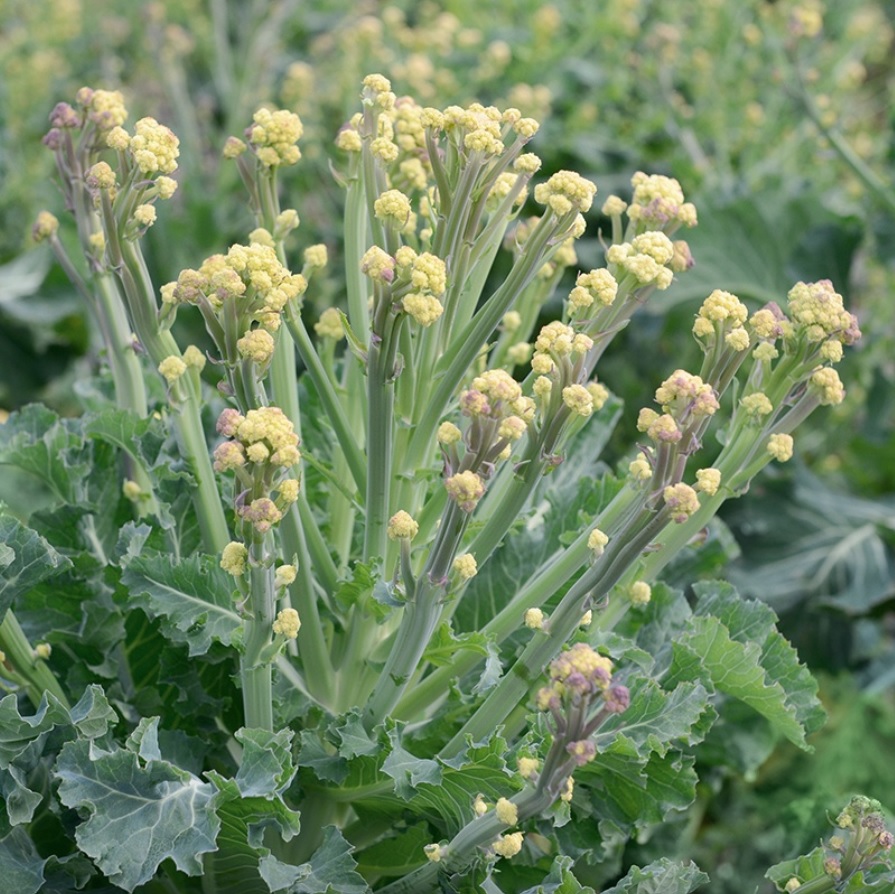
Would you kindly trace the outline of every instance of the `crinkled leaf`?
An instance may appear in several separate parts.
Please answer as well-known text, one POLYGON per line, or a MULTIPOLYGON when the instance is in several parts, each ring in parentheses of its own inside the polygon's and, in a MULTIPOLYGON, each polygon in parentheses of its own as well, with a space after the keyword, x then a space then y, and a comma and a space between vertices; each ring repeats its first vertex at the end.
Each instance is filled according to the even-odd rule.
POLYGON ((219 849, 205 858, 205 877, 211 889, 220 894, 268 894, 269 888, 260 875, 259 860, 270 856, 270 850, 263 844, 265 829, 274 828, 276 836, 286 841, 291 840, 300 830, 299 813, 290 809, 278 795, 267 797, 243 797, 236 779, 227 779, 210 770, 207 775, 217 790, 212 807, 221 824, 216 841, 219 849))
POLYGON ((665 857, 644 867, 632 867, 623 879, 611 888, 604 890, 603 894, 689 894, 708 882, 710 878, 692 862, 686 863, 677 863, 665 857))
POLYGON ((823 865, 825 857, 824 849, 819 846, 806 855, 803 855, 791 860, 784 861, 775 865, 768 870, 765 877, 776 884, 778 891, 783 891, 787 882, 794 877, 801 882, 809 881, 815 878, 822 878, 825 874, 823 865))
POLYGON ((6 768, 12 763, 30 759, 30 755, 39 754, 43 738, 57 725, 67 724, 69 720, 68 712, 55 697, 47 693, 43 698, 34 715, 24 717, 19 713, 17 696, 11 694, 0 700, 0 768, 6 768))
POLYGON ((86 688, 82 696, 70 712, 70 719, 82 737, 91 739, 103 737, 110 727, 117 723, 118 716, 111 706, 102 688, 95 683, 86 688))
POLYGON ((808 669, 800 663, 796 652, 776 628, 777 616, 764 602, 741 598, 730 584, 721 581, 699 583, 693 587, 699 601, 694 611, 698 615, 716 616, 727 628, 732 638, 742 643, 755 642, 762 647, 761 663, 770 679, 779 683, 786 692, 787 702, 792 708, 798 721, 804 725, 808 734, 821 727, 826 715, 817 697, 818 686, 808 669))
POLYGON ((333 727, 333 731, 339 737, 339 754, 346 758, 352 758, 364 755, 372 755, 377 753, 382 746, 370 737, 362 723, 361 715, 356 709, 347 714, 341 722, 333 727))
POLYGON ((214 788, 191 774, 163 760, 142 761, 133 751, 119 749, 104 751, 90 742, 79 740, 63 746, 54 773, 60 781, 59 796, 63 804, 87 813, 87 817, 77 828, 75 835, 79 848, 94 860, 110 881, 129 891, 150 880, 164 859, 171 858, 178 869, 190 875, 199 875, 202 871, 201 855, 215 850, 220 821, 210 808, 214 788))
POLYGON ((674 680, 703 679, 725 694, 739 699, 767 718, 777 730, 795 744, 805 748, 804 729, 796 718, 794 709, 787 705, 786 694, 781 685, 769 679, 760 663, 760 647, 753 643, 741 644, 731 639, 728 631, 718 619, 710 617, 693 618, 691 629, 673 644, 674 658, 671 673, 674 680))
POLYGON ((440 779, 436 781, 421 781, 417 786, 410 809, 422 813, 449 836, 453 836, 468 822, 474 818, 473 803, 477 794, 482 793, 487 800, 494 802, 500 797, 508 797, 520 788, 519 776, 508 771, 505 758, 509 747, 503 737, 496 735, 487 741, 470 746, 450 761, 440 761, 441 767, 440 779))
POLYGON ((243 797, 258 796, 271 796, 284 790, 292 780, 296 771, 292 760, 291 745, 293 734, 291 730, 285 729, 275 733, 259 729, 241 729, 234 735, 243 747, 243 756, 241 765, 236 777, 236 782, 243 797))
POLYGON ((0 768, 0 795, 4 804, 9 824, 13 826, 31 822, 35 811, 43 799, 41 794, 32 790, 28 787, 26 773, 17 766, 11 765, 6 768, 0 768))
POLYGON ((498 647, 492 640, 488 640, 486 645, 487 655, 484 666, 479 673, 477 681, 472 690, 473 695, 481 695, 496 686, 502 676, 503 668, 498 647))
POLYGON ((5 546, 0 555, 0 619, 15 599, 42 581, 59 574, 71 567, 71 561, 60 553, 35 531, 8 515, 0 515, 0 542, 5 546))
POLYGON ((319 780, 339 784, 345 780, 349 773, 349 765, 348 760, 340 755, 336 746, 323 740, 318 730, 302 730, 299 734, 299 743, 298 762, 301 767, 310 769, 319 780))
POLYGON ((44 884, 44 868, 47 861, 40 856, 25 829, 17 825, 0 839, 0 877, 6 890, 18 894, 36 894, 44 884))
POLYGON ((594 889, 588 886, 583 885, 576 879, 571 871, 574 862, 569 856, 557 856, 554 861, 549 873, 541 884, 524 890, 521 894, 594 894, 594 889))
POLYGON ((370 889, 363 877, 355 871, 356 862, 351 855, 353 849, 334 825, 324 828, 324 842, 308 862, 296 867, 282 863, 271 856, 263 857, 260 863, 261 875, 267 883, 271 892, 282 892, 286 894, 368 894, 370 889))
POLYGON ((652 824, 662 822, 671 812, 685 809, 695 799, 697 778, 693 768, 694 758, 671 750, 663 756, 656 753, 644 756, 640 754, 637 744, 623 734, 618 734, 612 742, 600 748, 599 759, 575 772, 576 788, 587 789, 587 795, 595 815, 614 822, 621 828, 645 828, 652 824))
POLYGON ((90 466, 85 456, 84 439, 77 430, 78 420, 62 420, 52 411, 41 405, 31 404, 12 414, 0 429, 0 464, 11 464, 35 476, 46 484, 55 497, 62 503, 77 503, 90 466))
POLYGON ((391 614, 394 605, 399 604, 379 585, 382 583, 375 565, 355 562, 351 570, 352 576, 350 580, 344 580, 339 583, 334 594, 335 603, 343 610, 347 610, 354 606, 358 606, 372 618, 379 622, 383 620, 391 614))
POLYGON ((395 780, 395 793, 404 800, 410 800, 414 795, 418 786, 423 783, 429 783, 438 786, 442 779, 442 768, 435 760, 415 757, 401 745, 400 726, 395 726, 387 731, 389 741, 391 745, 391 752, 382 764, 382 771, 395 780))
POLYGON ((710 709, 708 692, 701 683, 681 683, 670 692, 665 692, 654 680, 645 680, 632 688, 630 707, 622 714, 613 716, 601 729, 597 742, 610 735, 615 730, 621 730, 627 738, 635 744, 640 754, 645 755, 652 751, 664 756, 670 747, 680 744, 693 745, 703 738, 705 731, 700 723, 703 714, 710 709))
POLYGON ((438 626, 423 656, 424 660, 437 667, 451 664, 455 655, 462 650, 472 651, 481 656, 485 657, 489 655, 488 640, 483 634, 476 631, 454 635, 449 622, 444 622, 438 626))
POLYGON ((133 411, 110 407, 84 416, 82 420, 85 436, 102 440, 114 445, 150 468, 156 464, 166 437, 159 422, 154 417, 141 418, 133 411))
POLYGON ((241 619, 234 609, 232 596, 234 589, 232 577, 221 568, 216 557, 198 555, 183 557, 177 562, 171 555, 151 554, 129 557, 121 578, 122 584, 130 590, 130 604, 142 608, 151 618, 160 618, 165 633, 173 642, 186 645, 191 656, 204 655, 215 641, 231 646, 241 625, 241 619))

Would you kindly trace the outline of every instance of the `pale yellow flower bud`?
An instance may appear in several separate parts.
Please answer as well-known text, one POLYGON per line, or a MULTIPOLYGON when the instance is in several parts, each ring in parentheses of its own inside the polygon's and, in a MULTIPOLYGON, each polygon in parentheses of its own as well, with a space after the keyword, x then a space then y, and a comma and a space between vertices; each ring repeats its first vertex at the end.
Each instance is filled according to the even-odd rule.
POLYGON ((220 567, 228 573, 234 576, 241 576, 245 572, 248 553, 246 546, 238 542, 232 541, 224 547, 220 562, 220 567))
POLYGON ((544 612, 538 608, 530 608, 525 611, 523 620, 526 627, 533 630, 539 630, 543 629, 545 618, 544 612))
POLYGON ((295 566, 290 564, 285 564, 278 567, 275 572, 275 587, 279 588, 283 588, 292 584, 296 578, 297 574, 297 570, 295 566))
POLYGON ((301 626, 301 622, 297 611, 292 608, 286 608, 279 612, 275 621, 273 622, 272 629, 275 634, 283 636, 288 639, 296 639, 301 626))
POLYGON ((524 836, 522 832, 516 832, 501 836, 491 845, 496 855, 509 858, 517 854, 521 851, 524 836))
POLYGON ((500 797, 495 806, 495 813, 498 820, 505 825, 512 826, 516 825, 518 821, 518 810, 516 804, 506 798, 500 797))
POLYGON ((605 547, 609 541, 609 537, 602 531, 598 528, 594 528, 590 533, 587 543, 589 549, 593 552, 595 556, 599 556, 603 554, 605 547))
POLYGON ((159 373, 166 379, 169 384, 172 384, 182 377, 187 370, 187 366, 182 359, 174 355, 171 355, 162 360, 158 367, 159 373))
POLYGON ((400 510, 390 518, 387 527, 387 534, 390 540, 395 540, 404 539, 411 540, 415 537, 419 530, 419 525, 405 510, 400 510))
POLYGON ((467 553, 456 557, 452 564, 452 569, 457 576, 462 581, 466 581, 472 579, 477 573, 477 562, 472 554, 467 553))

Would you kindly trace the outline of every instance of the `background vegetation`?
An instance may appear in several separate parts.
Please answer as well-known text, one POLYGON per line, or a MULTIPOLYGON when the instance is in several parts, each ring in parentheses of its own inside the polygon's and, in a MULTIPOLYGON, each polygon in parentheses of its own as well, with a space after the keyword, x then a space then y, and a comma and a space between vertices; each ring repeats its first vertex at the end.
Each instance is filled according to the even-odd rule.
MULTIPOLYGON (((0 407, 10 410, 39 399, 62 411, 73 411, 79 379, 98 363, 96 338, 78 298, 46 252, 29 247, 30 226, 39 209, 58 205, 49 153, 40 146, 50 108, 84 85, 124 90, 133 118, 152 113, 181 136, 180 187, 166 225, 149 231, 146 249, 158 283, 243 237, 253 226, 233 167, 220 163, 225 137, 240 133, 259 102, 269 101, 298 111, 305 124, 302 163, 285 176, 308 241, 324 241, 338 270, 340 193, 325 162, 325 150, 354 107, 362 74, 382 70, 397 90, 440 104, 474 100, 514 105, 544 122, 533 148, 544 158, 544 173, 570 167, 623 196, 634 170, 676 176, 699 209, 700 225, 689 240, 697 266, 633 323, 603 361, 601 377, 621 398, 631 397, 695 355, 687 320, 711 289, 728 288, 752 306, 782 297, 793 280, 829 277, 859 317, 864 338, 842 375, 851 385, 847 400, 799 439, 798 462, 763 477, 759 492, 728 512, 705 550, 675 570, 682 581, 723 571, 743 593, 767 600, 821 684, 830 720, 813 739, 815 754, 803 755, 759 736, 738 743, 736 766, 714 761, 710 747, 702 752, 704 788, 697 803, 658 838, 631 845, 625 859, 640 863, 676 852, 711 872, 715 892, 752 890, 772 861, 810 849, 851 792, 864 791, 895 810, 895 766, 886 756, 895 740, 895 347, 895 11, 885 0, 839 0, 829 3, 638 0, 474 3, 470 0, 359 6, 349 2, 170 0, 138 6, 126 0, 5 0, 0 7, 0 351, 0 407)), ((0 498, 12 503, 31 499, 25 482, 0 476, 0 498)), ((596 236, 578 247, 582 270, 597 263, 596 236)), ((331 278, 326 302, 338 301, 339 282, 331 278)))

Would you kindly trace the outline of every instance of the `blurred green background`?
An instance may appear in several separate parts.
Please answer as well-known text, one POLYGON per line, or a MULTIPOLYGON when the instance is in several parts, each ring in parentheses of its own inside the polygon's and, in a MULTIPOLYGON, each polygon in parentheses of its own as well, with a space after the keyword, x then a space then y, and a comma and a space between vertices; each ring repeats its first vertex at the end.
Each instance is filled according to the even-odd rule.
MULTIPOLYGON (((601 366, 601 376, 629 409, 610 447, 609 463, 619 462, 632 439, 634 418, 662 377, 698 356, 689 328, 698 303, 715 287, 734 291, 753 308, 771 300, 782 301, 794 281, 830 278, 859 318, 865 337, 842 365, 848 399, 815 419, 798 438, 796 461, 766 474, 743 502, 733 504, 710 537, 711 549, 685 556, 669 573, 680 583, 723 572, 745 594, 767 600, 781 617, 782 627, 819 679, 830 719, 809 756, 766 741, 706 744, 698 753, 704 782, 699 801, 675 823, 630 846, 625 858, 639 863, 663 855, 694 859, 712 875, 715 892, 752 891, 770 863, 811 848, 852 792, 863 791, 895 809, 895 381, 895 6, 885 0, 810 2, 742 0, 604 0, 395 3, 187 0, 134 4, 129 0, 0 0, 0 409, 9 410, 39 399, 64 412, 77 412, 76 384, 99 366, 98 342, 80 301, 46 251, 30 247, 30 227, 39 209, 51 208, 68 227, 53 179, 52 154, 41 146, 49 111, 83 85, 123 90, 132 119, 149 114, 172 127, 181 139, 180 188, 145 241, 153 276, 159 285, 241 238, 253 227, 235 170, 219 154, 227 135, 240 135, 261 102, 294 109, 305 123, 301 164, 284 172, 285 204, 300 211, 300 245, 325 241, 338 271, 341 194, 326 160, 336 132, 355 109, 362 75, 378 70, 422 104, 481 102, 515 106, 543 123, 532 148, 544 159, 543 174, 570 167, 623 197, 635 170, 676 176, 699 211, 700 226, 688 236, 697 266, 655 299, 616 342, 601 366)), ((601 264, 600 216, 595 210, 578 251, 581 269, 601 264)), ((342 283, 334 272, 315 301, 337 303, 342 283)))

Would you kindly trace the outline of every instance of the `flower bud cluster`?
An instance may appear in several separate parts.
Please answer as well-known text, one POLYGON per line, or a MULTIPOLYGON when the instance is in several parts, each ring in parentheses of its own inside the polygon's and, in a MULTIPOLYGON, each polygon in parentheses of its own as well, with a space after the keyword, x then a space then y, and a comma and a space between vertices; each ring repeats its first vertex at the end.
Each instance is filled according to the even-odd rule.
POLYGON ((246 130, 246 137, 260 163, 266 168, 296 164, 302 155, 297 144, 303 133, 303 125, 298 115, 288 110, 271 110, 263 108, 255 112, 252 125, 246 130))
POLYGON ((217 431, 227 438, 214 450, 214 469, 219 472, 234 471, 243 489, 237 500, 237 513, 245 521, 251 524, 258 533, 265 533, 282 518, 283 510, 298 499, 299 481, 289 475, 289 470, 298 463, 301 457, 298 447, 299 440, 288 417, 278 407, 264 407, 246 412, 245 417, 233 408, 224 409, 217 421, 217 431), (276 499, 269 497, 275 491, 276 499))
POLYGON ((601 268, 585 273, 579 274, 576 280, 576 285, 569 294, 569 306, 572 312, 584 310, 591 307, 595 302, 601 306, 607 307, 612 305, 617 295, 618 285, 616 279, 608 269, 601 268))
POLYGON ((673 271, 670 266, 675 255, 673 243, 665 234, 656 229, 639 234, 632 241, 613 244, 606 252, 607 261, 634 279, 638 286, 654 285, 660 290, 668 289, 673 280, 673 271))
POLYGON ((394 259, 396 267, 396 287, 404 287, 410 290, 401 300, 401 308, 423 327, 429 327, 440 318, 444 309, 440 299, 447 287, 447 278, 446 265, 442 259, 429 252, 417 253, 409 247, 405 246, 398 250, 394 259))
POLYGON ((646 229, 674 230, 681 225, 692 227, 697 223, 696 208, 690 203, 685 202, 683 191, 678 181, 670 177, 659 175, 649 175, 637 171, 630 181, 634 191, 631 203, 627 209, 629 219, 646 229))
POLYGON ((705 347, 713 345, 717 339, 722 339, 737 350, 744 350, 748 348, 750 341, 748 333, 743 327, 748 315, 747 307, 732 293, 721 290, 715 290, 705 300, 700 308, 693 326, 693 333, 705 347))
MULTIPOLYGON (((226 255, 217 254, 208 258, 198 270, 188 269, 181 271, 177 281, 161 287, 162 304, 173 306, 186 303, 199 305, 205 315, 226 317, 234 313, 228 306, 234 305, 243 336, 231 343, 217 345, 229 363, 241 359, 250 359, 263 365, 269 362, 273 349, 272 333, 279 328, 282 312, 290 300, 297 300, 307 289, 307 281, 301 274, 293 274, 280 263, 272 244, 256 241, 248 245, 233 245, 226 255)), ((253 235, 264 238, 265 230, 253 235)))
POLYGON ((538 691, 537 703, 540 710, 557 709, 565 702, 579 704, 595 696, 601 696, 608 691, 612 680, 613 665, 610 659, 597 653, 592 647, 585 643, 578 643, 562 653, 549 664, 550 683, 538 691))

